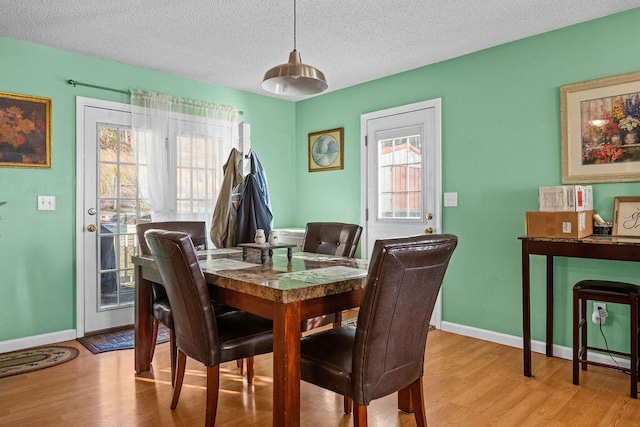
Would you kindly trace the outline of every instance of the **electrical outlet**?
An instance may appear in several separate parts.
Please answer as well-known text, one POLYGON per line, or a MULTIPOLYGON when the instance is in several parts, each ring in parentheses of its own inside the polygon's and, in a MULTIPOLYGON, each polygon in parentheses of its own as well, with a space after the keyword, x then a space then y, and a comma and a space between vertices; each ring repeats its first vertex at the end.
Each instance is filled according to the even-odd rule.
POLYGON ((457 207, 458 205, 458 193, 456 192, 451 192, 447 193, 444 193, 444 206, 447 207, 457 207))
POLYGON ((606 308, 606 304, 601 302, 594 302, 593 306, 593 310, 592 321, 594 324, 603 325, 606 323, 606 319, 608 315, 606 308))

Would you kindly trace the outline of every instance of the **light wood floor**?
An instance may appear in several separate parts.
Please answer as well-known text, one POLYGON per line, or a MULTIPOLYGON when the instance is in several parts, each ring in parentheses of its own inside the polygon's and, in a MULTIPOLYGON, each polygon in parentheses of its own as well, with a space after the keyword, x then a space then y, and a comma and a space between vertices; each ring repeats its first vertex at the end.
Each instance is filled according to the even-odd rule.
MULTIPOLYGON (((534 378, 525 378, 522 374, 522 350, 439 331, 432 331, 429 336, 425 367, 425 390, 427 419, 430 427, 447 426, 640 426, 640 400, 629 399, 629 377, 616 371, 594 367, 581 376, 582 384, 575 387, 571 382, 571 361, 533 354, 534 378)), ((60 343, 76 347, 81 351, 79 358, 65 364, 36 372, 0 379, 0 426, 198 426, 204 423, 204 369, 190 359, 180 401, 176 411, 170 411, 171 389, 168 372, 168 344, 159 345, 154 362, 155 378, 135 377, 133 366, 133 349, 93 355, 75 341, 60 343)), ((223 364, 217 426, 271 426, 271 354, 257 357, 255 386, 250 387, 240 378, 235 363, 223 364)), ((302 382, 301 425, 306 426, 352 426, 351 417, 342 413, 342 397, 302 382)), ((368 409, 370 426, 415 426, 414 416, 398 412, 394 395, 373 402, 368 409)))

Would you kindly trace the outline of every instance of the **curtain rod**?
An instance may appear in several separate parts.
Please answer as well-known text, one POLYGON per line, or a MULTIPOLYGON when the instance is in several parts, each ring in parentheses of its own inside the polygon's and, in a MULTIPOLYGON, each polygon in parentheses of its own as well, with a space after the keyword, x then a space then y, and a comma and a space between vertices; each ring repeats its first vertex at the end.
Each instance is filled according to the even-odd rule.
MULTIPOLYGON (((78 85, 88 87, 105 90, 124 94, 129 95, 131 94, 129 93, 131 92, 118 89, 112 88, 96 85, 85 83, 79 82, 72 79, 70 79, 66 82, 74 87, 78 85)), ((243 115, 245 111, 238 110, 238 115, 243 115)))

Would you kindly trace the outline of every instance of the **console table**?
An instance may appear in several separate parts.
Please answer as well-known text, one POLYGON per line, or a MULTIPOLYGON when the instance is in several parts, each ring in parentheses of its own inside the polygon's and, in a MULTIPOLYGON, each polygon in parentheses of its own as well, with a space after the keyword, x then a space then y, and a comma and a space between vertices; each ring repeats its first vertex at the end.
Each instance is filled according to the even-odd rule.
POLYGON ((523 344, 524 376, 532 377, 531 356, 531 317, 530 284, 530 255, 541 255, 546 256, 546 356, 553 357, 553 299, 554 277, 554 257, 567 257, 640 262, 640 239, 630 237, 593 236, 581 239, 568 238, 520 237, 522 245, 522 293, 523 315, 523 344))

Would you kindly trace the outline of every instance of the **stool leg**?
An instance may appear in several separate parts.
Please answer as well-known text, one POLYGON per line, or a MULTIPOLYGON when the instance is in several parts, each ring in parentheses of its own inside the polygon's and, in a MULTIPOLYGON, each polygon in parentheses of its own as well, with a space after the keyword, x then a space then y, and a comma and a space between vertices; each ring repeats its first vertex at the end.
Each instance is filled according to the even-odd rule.
MULTIPOLYGON (((637 364, 638 362, 638 368, 640 371, 640 295, 638 295, 638 302, 639 306, 638 310, 638 314, 637 333, 636 335, 638 344, 638 351, 639 353, 637 355, 638 359, 637 364)), ((639 376, 638 381, 640 381, 640 373, 639 376)))
MULTIPOLYGON (((581 337, 580 350, 583 350, 580 358, 582 361, 587 360, 588 353, 587 350, 587 328, 588 324, 587 311, 587 298, 581 298, 581 337)), ((586 371, 588 366, 584 361, 581 365, 582 370, 586 371)))
POLYGON ((630 394, 631 398, 637 399, 638 369, 638 320, 638 294, 632 294, 630 304, 630 335, 631 339, 630 372, 630 394))
POLYGON ((579 385, 579 365, 578 361, 579 349, 579 341, 580 321, 581 317, 579 312, 580 308, 579 302, 579 298, 577 289, 573 289, 573 357, 572 361, 573 373, 573 385, 579 385))

